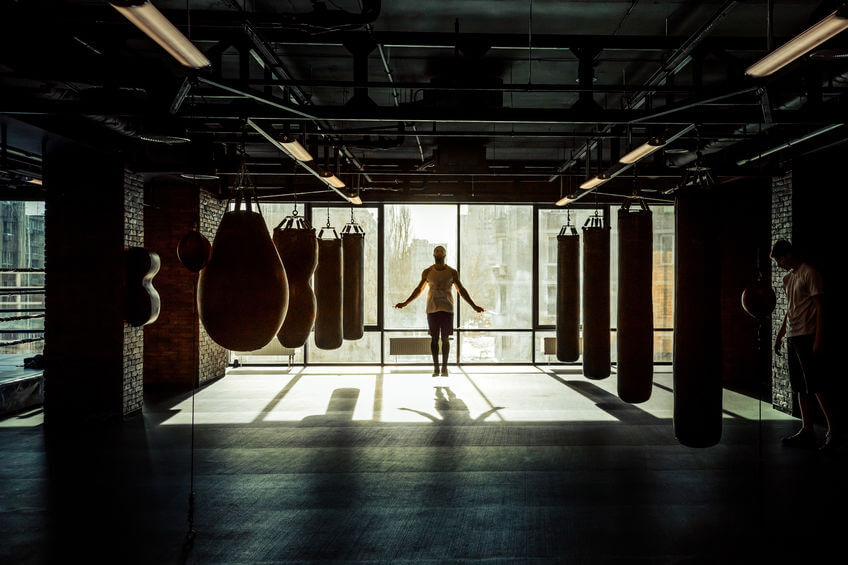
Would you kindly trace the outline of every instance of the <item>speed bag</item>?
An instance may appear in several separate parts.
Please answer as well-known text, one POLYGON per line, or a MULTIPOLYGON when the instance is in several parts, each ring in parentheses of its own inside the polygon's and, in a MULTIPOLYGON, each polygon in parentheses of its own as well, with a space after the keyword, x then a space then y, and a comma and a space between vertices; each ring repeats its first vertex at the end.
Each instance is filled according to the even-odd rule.
POLYGON ((343 232, 341 236, 343 255, 343 338, 347 340, 357 340, 362 338, 364 334, 364 294, 363 290, 364 278, 364 233, 343 232))
POLYGON ((229 350, 248 351, 260 349, 272 340, 282 325, 288 306, 288 282, 283 266, 260 213, 247 210, 235 210, 224 214, 212 243, 212 254, 208 264, 199 274, 197 297, 200 320, 212 340, 229 350))
POLYGON ((610 231, 608 226, 583 226, 583 365, 584 376, 590 379, 603 379, 610 375, 611 356, 610 331, 610 231))
POLYGON ((693 187, 681 190, 675 199, 674 312, 673 383, 674 396, 673 419, 675 436, 681 444, 692 447, 708 447, 719 443, 722 431, 722 389, 720 275, 720 253, 717 227, 715 223, 718 203, 708 189, 693 187))
POLYGON ((342 289, 342 250, 340 238, 324 239, 318 237, 318 263, 315 273, 314 281, 317 310, 315 323, 314 338, 316 347, 327 350, 339 348, 343 342, 342 313, 342 302, 343 298, 342 289))
POLYGON ((652 213, 647 209, 632 211, 623 208, 618 211, 618 288, 617 311, 617 386, 620 399, 629 403, 640 403, 648 400, 651 396, 653 380, 653 329, 652 272, 653 252, 652 213))
POLYGON ((573 227, 570 232, 564 226, 557 238, 558 251, 557 256, 556 351, 557 359, 564 362, 572 362, 578 360, 580 353, 579 335, 580 295, 579 266, 579 236, 573 227))
POLYGON ((282 346, 289 348, 298 348, 305 344, 314 325, 316 317, 316 299, 311 284, 311 278, 316 268, 318 257, 318 245, 314 228, 295 229, 295 228, 282 229, 278 226, 273 233, 273 241, 284 267, 289 282, 289 303, 287 312, 277 337, 282 346))

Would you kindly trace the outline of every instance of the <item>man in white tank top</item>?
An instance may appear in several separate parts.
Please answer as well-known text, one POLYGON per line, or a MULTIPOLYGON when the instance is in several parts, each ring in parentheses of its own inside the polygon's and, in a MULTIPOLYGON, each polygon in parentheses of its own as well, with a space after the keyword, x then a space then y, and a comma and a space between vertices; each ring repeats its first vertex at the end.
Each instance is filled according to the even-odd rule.
POLYGON ((814 428, 814 401, 818 403, 826 419, 827 431, 822 449, 827 450, 835 449, 843 440, 840 422, 836 421, 831 396, 830 376, 824 369, 823 359, 824 349, 823 301, 824 291, 821 276, 814 268, 799 258, 793 250, 791 243, 781 239, 773 245, 771 256, 780 268, 789 271, 783 278, 783 285, 788 301, 788 309, 775 339, 774 352, 781 355, 782 337, 787 336, 789 377, 791 388, 796 392, 802 421, 802 428, 795 434, 783 439, 783 445, 810 448, 816 447, 816 436, 814 428))
POLYGON ((401 309, 418 297, 426 284, 429 288, 427 296, 427 310, 429 333, 431 337, 431 350, 434 366, 433 376, 448 376, 447 362, 449 351, 449 338, 453 331, 454 303, 452 288, 455 285, 461 297, 477 312, 486 311, 474 303, 469 294, 460 281, 457 271, 445 263, 446 251, 443 246, 435 246, 433 253, 435 263, 423 271, 421 280, 406 300, 394 306, 401 309), (441 372, 439 368, 439 360, 438 356, 440 338, 441 340, 442 361, 441 372))

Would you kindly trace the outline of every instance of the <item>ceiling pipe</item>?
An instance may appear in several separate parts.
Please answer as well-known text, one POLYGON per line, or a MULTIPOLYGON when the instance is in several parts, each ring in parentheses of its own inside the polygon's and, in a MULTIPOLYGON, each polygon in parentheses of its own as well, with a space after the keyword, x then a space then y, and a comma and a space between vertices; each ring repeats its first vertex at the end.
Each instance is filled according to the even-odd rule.
MULTIPOLYGON (((654 92, 651 87, 658 86, 680 71, 690 60, 692 51, 705 40, 711 30, 721 20, 739 3, 734 0, 728 0, 693 34, 679 47, 672 53, 667 62, 660 67, 646 82, 641 91, 635 95, 628 105, 629 109, 637 108, 645 102, 648 96, 654 92)), ((599 141, 593 138, 586 147, 577 151, 569 160, 557 169, 557 173, 549 178, 549 182, 553 182, 559 175, 578 163, 585 155, 587 151, 592 151, 599 141)), ((602 133, 608 133, 614 125, 608 124, 602 129, 602 133)))
MULTIPOLYGON (((242 16, 244 30, 257 50, 257 53, 270 69, 271 73, 281 80, 292 80, 292 75, 288 72, 271 47, 263 38, 259 32, 247 18, 245 12, 236 0, 229 0, 230 6, 242 16)), ((371 183, 371 179, 366 173, 363 166, 342 142, 334 137, 330 125, 325 121, 304 113, 304 117, 309 118, 320 133, 339 146, 339 149, 346 160, 363 173, 367 181, 371 183)), ((381 4, 379 0, 363 0, 363 10, 360 21, 346 12, 351 17, 349 21, 361 26, 376 20, 379 13, 381 4)), ((295 85, 288 89, 297 105, 308 106, 312 104, 309 97, 295 85)))

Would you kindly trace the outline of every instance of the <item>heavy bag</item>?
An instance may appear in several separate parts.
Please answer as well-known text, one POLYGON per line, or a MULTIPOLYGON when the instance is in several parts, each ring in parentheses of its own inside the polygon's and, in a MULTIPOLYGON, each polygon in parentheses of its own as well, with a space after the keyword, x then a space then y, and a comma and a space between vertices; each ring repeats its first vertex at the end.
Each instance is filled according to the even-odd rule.
POLYGON ((343 228, 341 236, 343 272, 343 337, 347 340, 357 340, 362 338, 364 334, 364 232, 360 226, 352 221, 343 228))
POLYGON ((611 362, 610 347, 610 228, 604 225, 601 217, 595 216, 589 218, 583 228, 583 371, 586 378, 598 380, 609 376, 611 362))
POLYGON ((304 218, 295 215, 285 218, 273 231, 273 241, 281 259, 287 276, 289 288, 289 300, 287 312, 277 337, 282 346, 289 348, 298 348, 304 345, 314 325, 316 317, 316 299, 311 284, 311 279, 316 269, 318 258, 318 244, 314 230, 304 218))
POLYGON ((333 228, 324 228, 319 233, 318 240, 319 258, 314 280, 317 308, 314 337, 316 347, 329 350, 339 348, 343 342, 342 313, 343 288, 342 279, 343 274, 341 241, 333 228), (334 237, 330 238, 322 238, 325 229, 332 229, 334 237))
POLYGON ((161 261, 158 254, 147 250, 141 247, 131 247, 125 251, 125 320, 130 326, 139 327, 153 323, 158 319, 161 306, 159 293, 153 286, 153 279, 160 269, 161 261))
POLYGON ((640 210, 630 211, 630 201, 618 211, 618 274, 617 329, 617 386, 620 399, 629 403, 640 403, 648 400, 651 396, 653 376, 653 330, 652 273, 653 251, 652 214, 642 200, 640 210))
POLYGON ((579 258, 579 235, 573 226, 564 225, 558 235, 557 240, 558 249, 557 258, 557 283, 556 354, 559 361, 570 362, 577 361, 580 354, 579 325, 580 305, 579 258))
POLYGON ((675 199, 675 270, 673 380, 674 397, 673 418, 675 436, 681 444, 691 447, 708 447, 718 443, 722 430, 722 363, 720 283, 720 253, 717 227, 713 221, 718 211, 716 199, 708 188, 691 187, 680 190, 675 199))
POLYGON ((211 245, 207 238, 198 231, 194 230, 184 235, 178 244, 177 253, 178 258, 183 265, 191 272, 198 272, 204 268, 208 262, 211 256, 211 245))
POLYGON ((237 209, 224 214, 212 243, 212 254, 209 262, 199 275, 197 300, 201 322, 211 338, 223 348, 238 351, 253 351, 261 348, 271 341, 280 329, 288 307, 288 284, 286 274, 262 216, 259 212, 237 209))

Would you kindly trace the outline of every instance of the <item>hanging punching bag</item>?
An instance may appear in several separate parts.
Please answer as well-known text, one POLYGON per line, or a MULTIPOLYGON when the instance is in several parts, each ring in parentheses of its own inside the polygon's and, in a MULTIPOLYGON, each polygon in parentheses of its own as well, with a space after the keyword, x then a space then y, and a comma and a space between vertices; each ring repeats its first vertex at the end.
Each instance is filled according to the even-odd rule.
POLYGON ((609 268, 610 254, 610 236, 609 227, 604 225, 602 217, 596 215, 588 219, 583 227, 583 368, 585 377, 592 379, 602 379, 610 376, 610 272, 609 268))
POLYGON ((318 257, 318 245, 314 229, 305 218, 299 217, 295 208, 291 216, 286 217, 273 231, 273 241, 281 260, 287 276, 289 287, 289 302, 287 312, 277 337, 282 346, 289 348, 298 348, 304 345, 314 325, 316 314, 316 298, 311 286, 311 278, 316 268, 318 257))
POLYGON ((316 347, 329 350, 339 348, 343 343, 342 310, 342 300, 343 274, 341 241, 335 229, 331 227, 328 222, 328 226, 320 231, 318 237, 318 262, 314 279, 317 308, 314 337, 316 347), (332 237, 323 237, 325 231, 332 232, 332 237))
POLYGON ((639 403, 647 400, 651 397, 653 374, 653 329, 652 272, 653 252, 652 213, 640 198, 640 210, 630 210, 630 200, 618 211, 618 272, 617 333, 617 385, 619 398, 627 403, 639 403))
POLYGON ((722 411, 720 265, 718 230, 713 221, 716 214, 716 200, 708 188, 694 186, 681 189, 675 199, 675 274, 673 380, 674 397, 673 418, 675 435, 681 444, 692 447, 706 447, 714 445, 720 440, 722 429, 722 411))
POLYGON ((364 334, 364 319, 363 315, 364 307, 364 231, 354 220, 351 212, 351 222, 345 225, 341 235, 343 274, 343 338, 347 340, 357 340, 362 338, 364 334))
POLYGON ((579 338, 580 289, 579 272, 579 235, 575 227, 571 225, 570 221, 562 227, 557 237, 558 252, 557 257, 557 308, 556 331, 556 354, 559 361, 570 362, 577 361, 580 355, 579 338))
POLYGON ((230 350, 245 351, 260 349, 272 340, 281 326, 288 306, 288 286, 286 274, 260 211, 258 201, 254 212, 250 199, 255 197, 237 190, 235 209, 224 214, 213 240, 211 258, 199 275, 197 296, 200 319, 209 336, 218 344, 230 350), (240 209, 243 197, 246 209, 240 209))
POLYGON ((193 230, 184 235, 178 244, 177 253, 178 258, 183 265, 191 272, 198 272, 204 268, 208 262, 211 256, 211 245, 206 237, 202 235, 199 231, 193 230))

